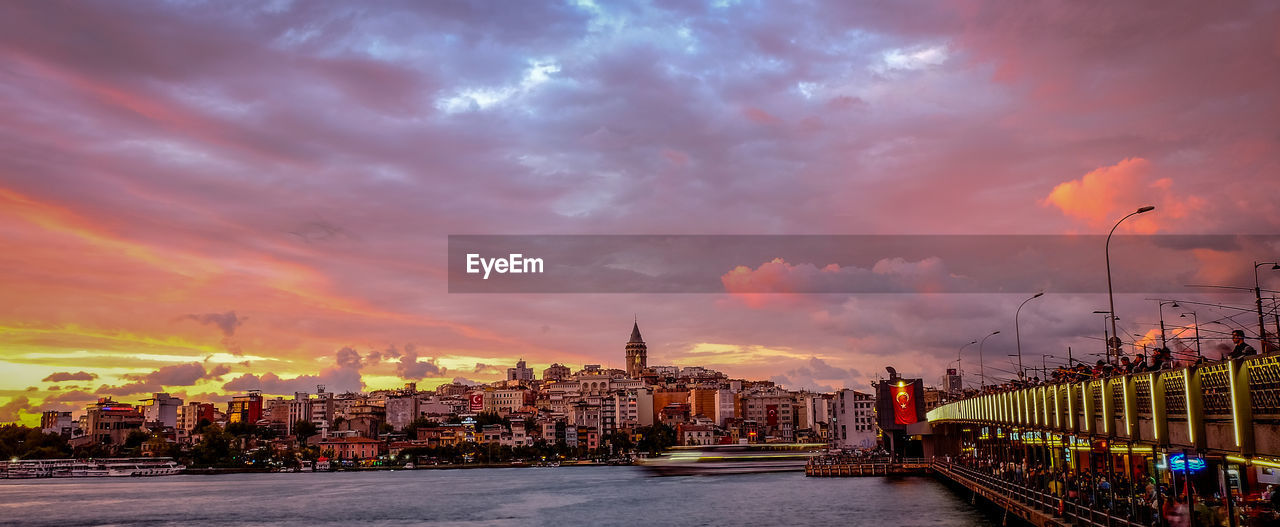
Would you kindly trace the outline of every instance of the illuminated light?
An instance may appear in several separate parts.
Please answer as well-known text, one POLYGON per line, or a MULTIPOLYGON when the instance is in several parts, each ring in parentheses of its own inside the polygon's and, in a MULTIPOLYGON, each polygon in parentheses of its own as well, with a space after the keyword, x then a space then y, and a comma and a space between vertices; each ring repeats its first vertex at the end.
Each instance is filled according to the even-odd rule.
POLYGON ((1158 423, 1159 417, 1154 406, 1155 398, 1155 374, 1149 372, 1148 377, 1149 395, 1151 399, 1152 408, 1150 409, 1152 416, 1152 424, 1153 436, 1155 440, 1159 441, 1159 428, 1158 423))
POLYGON ((1129 382, 1133 382, 1127 378, 1122 384, 1124 411, 1125 417, 1126 435, 1132 438, 1134 429, 1131 413, 1131 406, 1128 391, 1129 382))
POLYGON ((1194 429, 1191 409, 1189 383, 1190 372, 1189 370, 1183 374, 1184 388, 1184 406, 1186 407, 1188 435, 1190 443, 1194 445, 1196 441, 1194 434, 1194 429))
POLYGON ((905 382, 900 380, 898 384, 898 387, 905 387, 905 382))
POLYGON ((1236 376, 1232 374, 1231 367, 1228 363, 1227 370, 1230 390, 1232 413, 1232 420, 1235 444, 1238 448, 1241 443, 1240 435, 1239 410, 1236 394, 1236 376))
POLYGON ((1256 459, 1250 460, 1250 464, 1271 468, 1280 468, 1280 462, 1267 461, 1256 459))
POLYGON ((1229 455, 1224 457, 1227 461, 1234 462, 1240 464, 1248 464, 1249 460, 1239 456, 1229 455))
POLYGON ((1194 458, 1186 459, 1184 454, 1179 453, 1168 457, 1165 466, 1158 466, 1158 468, 1176 471, 1183 471, 1198 472, 1204 469, 1206 465, 1205 460, 1201 458, 1194 458))

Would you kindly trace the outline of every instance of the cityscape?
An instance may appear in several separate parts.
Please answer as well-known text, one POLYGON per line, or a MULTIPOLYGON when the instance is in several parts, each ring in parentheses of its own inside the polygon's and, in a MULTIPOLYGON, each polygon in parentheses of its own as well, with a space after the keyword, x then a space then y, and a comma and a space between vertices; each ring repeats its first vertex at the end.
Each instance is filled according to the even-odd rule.
POLYGON ((1280 50, 1280 2, 1175 3, 805 0, 128 1, 0 1, 0 516, 5 525, 785 525, 1244 527, 1280 525, 1280 50))
MULTIPOLYGON (((292 471, 324 461, 327 466, 400 467, 424 462, 432 464, 543 463, 547 458, 630 463, 636 454, 656 454, 668 447, 744 443, 823 443, 835 448, 873 450, 880 445, 873 394, 846 388, 832 393, 787 390, 773 382, 731 379, 722 373, 696 366, 649 366, 647 346, 636 321, 620 354, 627 369, 608 369, 592 364, 575 370, 556 362, 538 374, 522 360, 507 370, 506 379, 487 384, 447 383, 427 391, 410 382, 403 389, 334 393, 318 385, 314 392, 272 397, 256 391, 232 396, 225 406, 156 393, 142 402, 117 401, 105 396, 81 412, 49 410, 42 414, 39 431, 66 441, 25 441, 31 450, 5 452, 12 457, 26 459, 38 448, 45 457, 172 457, 193 465, 292 471)), ((932 409, 947 400, 947 392, 931 388, 924 392, 925 409, 932 409)))

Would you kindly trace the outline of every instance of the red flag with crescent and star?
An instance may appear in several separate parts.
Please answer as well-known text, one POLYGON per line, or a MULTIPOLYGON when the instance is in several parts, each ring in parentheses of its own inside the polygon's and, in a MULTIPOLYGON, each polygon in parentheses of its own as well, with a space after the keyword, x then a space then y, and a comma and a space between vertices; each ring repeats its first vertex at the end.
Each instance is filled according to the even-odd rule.
POLYGON ((892 387, 891 392, 894 411, 895 424, 911 424, 918 421, 916 414, 916 405, 911 384, 900 384, 892 387))

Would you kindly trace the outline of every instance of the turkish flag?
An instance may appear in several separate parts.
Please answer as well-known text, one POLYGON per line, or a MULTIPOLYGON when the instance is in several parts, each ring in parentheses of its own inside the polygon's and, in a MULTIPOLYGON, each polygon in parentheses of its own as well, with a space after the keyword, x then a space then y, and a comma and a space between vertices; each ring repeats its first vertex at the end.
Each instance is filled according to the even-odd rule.
POLYGON ((767 405, 766 408, 767 424, 771 427, 776 427, 778 424, 778 405, 767 405))
POLYGON ((483 410, 483 393, 479 392, 469 394, 469 409, 474 412, 478 412, 483 410))
POLYGON ((896 385, 891 388, 892 402, 893 403, 895 424, 911 424, 918 421, 916 413, 915 402, 912 388, 914 384, 906 384, 902 385, 896 385))

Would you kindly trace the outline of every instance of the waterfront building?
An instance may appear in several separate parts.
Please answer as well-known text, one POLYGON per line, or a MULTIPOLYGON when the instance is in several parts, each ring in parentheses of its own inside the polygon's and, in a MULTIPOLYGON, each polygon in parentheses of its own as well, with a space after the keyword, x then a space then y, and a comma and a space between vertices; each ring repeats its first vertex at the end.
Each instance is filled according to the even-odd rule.
POLYGON ((388 397, 385 402, 385 409, 386 423, 396 430, 400 430, 414 421, 420 414, 420 408, 421 402, 419 398, 415 396, 401 396, 399 397, 388 397))
POLYGON ((651 426, 654 422, 654 413, 653 409, 654 401, 652 392, 647 388, 641 387, 619 391, 613 394, 612 398, 617 428, 633 429, 644 426, 651 426))
POLYGON ((795 425, 794 398, 791 393, 776 387, 756 388, 742 396, 742 414, 744 419, 761 424, 765 442, 793 442, 795 425))
POLYGON ((688 401, 690 408, 691 415, 696 417, 700 416, 714 419, 716 412, 716 394, 718 390, 705 388, 695 388, 689 390, 688 401))
POLYGON ((543 371, 543 380, 548 382, 562 380, 567 378, 572 374, 568 367, 558 363, 553 363, 552 365, 543 371))
POLYGON ((633 328, 630 338, 625 347, 626 375, 633 378, 639 379, 647 366, 647 347, 638 328, 638 321, 633 323, 633 328))
POLYGON ((259 423, 272 429, 278 435, 287 435, 291 428, 291 424, 289 420, 290 414, 290 401, 281 397, 277 397, 266 402, 263 412, 263 416, 259 423))
POLYGON ((862 449, 873 448, 877 445, 878 429, 876 422, 875 399, 873 395, 849 389, 842 389, 831 400, 831 440, 834 445, 843 448, 855 448, 862 449))
POLYGON ((40 427, 44 433, 49 434, 60 435, 68 440, 72 437, 73 431, 76 427, 70 411, 44 411, 42 414, 40 427))
POLYGON ((126 438, 130 432, 141 429, 145 420, 144 415, 131 405, 114 401, 109 397, 99 399, 97 403, 87 408, 85 422, 85 429, 87 441, 91 443, 114 445, 123 445, 126 438))
POLYGON ((714 426, 707 424, 689 424, 685 423, 677 425, 677 438, 680 445, 707 445, 716 444, 719 438, 714 426))
POLYGON ((211 403, 191 402, 176 409, 177 417, 177 424, 176 428, 180 436, 184 436, 194 431, 202 420, 212 423, 216 421, 215 410, 215 406, 211 403))
POLYGON ((520 388, 512 389, 487 390, 483 392, 483 412, 495 412, 504 416, 510 413, 518 411, 528 403, 533 403, 532 399, 526 402, 526 398, 531 392, 527 389, 520 388))
POLYGON ((229 423, 255 423, 262 418, 263 403, 263 399, 260 392, 256 390, 251 390, 248 394, 244 395, 234 396, 228 404, 227 417, 229 423))
POLYGON ((150 399, 142 400, 143 404, 138 407, 143 414, 147 423, 159 423, 163 427, 177 428, 177 410, 184 404, 182 399, 171 396, 167 393, 154 393, 150 399))
POLYGON ((507 369, 507 381, 515 381, 526 382, 534 380, 534 374, 533 369, 526 367, 526 362, 522 359, 517 362, 516 367, 507 369))
POLYGON ((306 392, 295 392, 293 400, 288 401, 288 420, 286 424, 286 435, 295 435, 295 424, 299 421, 311 421, 311 407, 310 394, 306 392))
POLYGON ((741 417, 738 411, 737 399, 735 393, 732 389, 717 389, 715 396, 715 414, 713 418, 717 426, 725 426, 730 419, 741 417))
POLYGON ((679 390, 663 388, 653 392, 653 399, 654 421, 659 421, 658 415, 663 409, 672 404, 683 404, 687 406, 689 401, 689 392, 686 390, 679 390))
POLYGON ((334 457, 341 460, 360 460, 377 458, 385 450, 386 446, 385 442, 363 437, 346 437, 324 440, 319 443, 319 447, 322 452, 332 451, 334 457))

